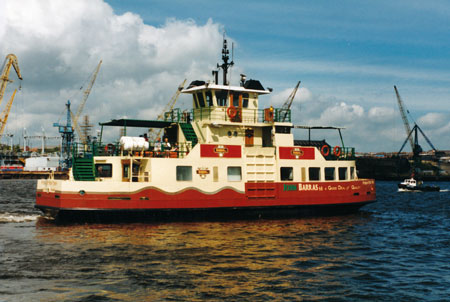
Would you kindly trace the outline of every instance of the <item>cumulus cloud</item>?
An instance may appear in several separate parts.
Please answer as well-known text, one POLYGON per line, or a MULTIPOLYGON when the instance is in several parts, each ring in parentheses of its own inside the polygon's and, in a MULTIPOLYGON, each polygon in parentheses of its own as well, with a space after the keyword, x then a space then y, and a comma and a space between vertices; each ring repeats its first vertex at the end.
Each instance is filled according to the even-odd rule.
POLYGON ((424 127, 433 128, 437 128, 445 126, 449 121, 450 117, 447 115, 448 114, 431 112, 423 116, 418 119, 418 123, 424 127))
MULTIPOLYGON (((20 136, 25 127, 30 135, 40 133, 43 126, 49 135, 57 135, 57 130, 51 125, 59 120, 64 121, 64 105, 69 98, 75 111, 82 97, 82 93, 93 70, 102 58, 103 63, 85 108, 93 124, 115 118, 124 117, 146 119, 155 118, 165 106, 183 80, 211 79, 211 71, 219 60, 222 43, 222 26, 210 20, 204 24, 198 24, 193 20, 169 19, 159 26, 146 25, 138 14, 129 12, 119 15, 103 0, 84 0, 70 1, 48 0, 7 0, 0 2, 0 52, 3 56, 9 53, 16 53, 23 76, 22 90, 16 97, 7 126, 7 132, 20 136)), ((354 88, 343 90, 326 83, 321 90, 308 85, 306 81, 301 84, 292 105, 294 124, 307 125, 337 126, 347 128, 343 133, 347 145, 358 147, 358 151, 395 151, 400 147, 405 135, 398 112, 373 99, 369 100, 363 95, 356 97, 345 96, 343 91, 350 91, 355 94, 354 88)), ((263 67, 266 77, 257 78, 270 87, 269 75, 285 71, 302 71, 308 74, 359 74, 369 71, 370 75, 392 75, 391 70, 377 69, 372 66, 343 66, 339 63, 316 61, 269 61, 253 56, 250 61, 242 62, 233 68, 232 74, 236 81, 240 72, 249 72, 240 68, 251 68, 258 71, 263 67)), ((448 113, 428 113, 417 120, 432 141, 450 141, 450 126, 448 113)), ((291 87, 275 92, 261 103, 281 107, 292 91, 291 87)), ((314 134, 315 139, 327 138, 333 144, 340 144, 338 134, 314 134)), ((178 102, 180 108, 189 108, 192 102, 188 96, 181 96, 178 102)), ((15 83, 9 84, 6 99, 18 85, 18 79, 12 74, 15 83)), ((406 70, 403 75, 417 74, 406 70)), ((111 135, 117 135, 118 131, 114 130, 111 135)), ((304 133, 295 133, 301 138, 304 133)))
MULTIPOLYGON (((2 54, 13 53, 17 55, 24 80, 22 84, 23 89, 14 104, 7 127, 9 132, 21 133, 23 127, 27 127, 29 132, 39 132, 42 126, 49 132, 57 132, 52 126, 60 117, 67 99, 71 98, 74 112, 82 97, 82 92, 98 62, 102 59, 103 63, 83 113, 88 113, 94 123, 124 116, 132 118, 154 118, 170 99, 184 78, 188 78, 188 82, 199 78, 210 79, 210 71, 220 57, 222 34, 220 25, 210 20, 205 24, 197 24, 192 20, 167 20, 165 24, 158 27, 145 24, 139 15, 130 12, 120 15, 115 14, 112 8, 101 0, 60 1, 56 0, 41 1, 25 0, 21 1, 7 0, 4 5, 7 9, 0 9, 0 32, 1 38, 0 49, 2 54)), ((11 92, 14 87, 8 87, 11 92)))

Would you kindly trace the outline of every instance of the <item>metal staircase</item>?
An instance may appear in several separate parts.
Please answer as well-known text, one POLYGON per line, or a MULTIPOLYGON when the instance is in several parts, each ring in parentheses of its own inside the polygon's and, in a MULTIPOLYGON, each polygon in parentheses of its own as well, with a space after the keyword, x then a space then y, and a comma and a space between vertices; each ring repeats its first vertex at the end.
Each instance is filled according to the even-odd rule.
POLYGON ((74 179, 78 181, 94 181, 95 179, 95 174, 94 161, 92 157, 90 158, 78 158, 74 157, 73 160, 72 172, 73 172, 74 179))
POLYGON ((194 147, 198 142, 198 138, 191 124, 189 123, 180 123, 180 126, 187 141, 191 141, 192 143, 192 147, 194 147))

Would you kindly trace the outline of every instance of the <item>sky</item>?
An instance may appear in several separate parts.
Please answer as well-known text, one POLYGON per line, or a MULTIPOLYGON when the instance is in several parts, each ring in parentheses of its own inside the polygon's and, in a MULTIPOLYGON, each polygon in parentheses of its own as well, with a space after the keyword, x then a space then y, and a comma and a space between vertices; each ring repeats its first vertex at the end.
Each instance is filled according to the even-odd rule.
MULTIPOLYGON (((211 80, 211 71, 221 60, 222 37, 224 33, 233 49, 234 66, 231 72, 231 82, 237 85, 240 72, 274 90, 271 95, 260 97, 260 107, 281 107, 299 80, 301 85, 291 108, 294 125, 345 127, 343 134, 345 146, 355 147, 357 152, 394 152, 399 150, 406 136, 393 88, 395 84, 408 111, 411 125, 415 122, 421 127, 437 149, 450 150, 450 1, 429 1, 402 0, 392 1, 266 1, 140 0, 0 0, 0 57, 13 52, 18 58, 23 81, 19 81, 13 71, 0 111, 16 87, 22 86, 14 101, 5 132, 14 135, 14 144, 22 143, 21 137, 25 128, 28 135, 59 136, 53 122, 65 123, 65 104, 69 99, 75 112, 96 66, 102 60, 102 66, 83 111, 98 131, 98 123, 120 118, 154 119, 164 108, 182 81, 211 80)), ((313 139, 327 139, 331 145, 339 144, 339 135, 333 132, 312 132, 313 139)), ((191 109, 191 98, 184 94, 177 103, 177 107, 191 109)), ((296 139, 306 139, 307 133, 302 130, 293 130, 296 139)), ((118 138, 118 129, 106 131, 106 138, 118 138)), ((431 148, 421 137, 420 142, 425 151, 431 148)), ((33 145, 40 146, 37 139, 33 145)))

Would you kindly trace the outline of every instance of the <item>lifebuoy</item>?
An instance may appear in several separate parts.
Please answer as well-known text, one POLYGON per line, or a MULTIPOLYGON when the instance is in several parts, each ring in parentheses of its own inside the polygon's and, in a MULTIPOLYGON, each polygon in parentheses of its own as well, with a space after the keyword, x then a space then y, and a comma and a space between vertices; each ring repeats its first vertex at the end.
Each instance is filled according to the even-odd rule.
POLYGON ((237 111, 236 107, 232 106, 231 106, 227 109, 227 113, 230 118, 234 118, 236 116, 237 112, 237 111))
POLYGON ((333 150, 333 154, 338 157, 341 155, 341 148, 339 146, 335 146, 333 150))
POLYGON ((327 156, 329 155, 330 151, 330 149, 328 145, 323 145, 321 149, 321 151, 322 155, 326 157, 327 156))

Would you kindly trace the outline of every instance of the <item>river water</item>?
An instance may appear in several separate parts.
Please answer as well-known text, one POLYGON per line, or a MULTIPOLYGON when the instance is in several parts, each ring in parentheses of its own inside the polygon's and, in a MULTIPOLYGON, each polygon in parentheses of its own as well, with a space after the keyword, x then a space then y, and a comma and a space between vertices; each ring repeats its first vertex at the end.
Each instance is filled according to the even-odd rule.
POLYGON ((202 222, 178 222, 56 225, 40 217, 40 213, 33 208, 36 182, 31 180, 0 180, 0 301, 292 301, 450 301, 450 183, 438 183, 445 192, 419 193, 397 193, 395 182, 377 182, 377 202, 364 207, 355 214, 332 217, 316 217, 292 219, 202 222))

